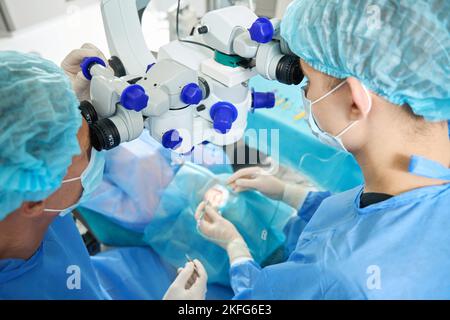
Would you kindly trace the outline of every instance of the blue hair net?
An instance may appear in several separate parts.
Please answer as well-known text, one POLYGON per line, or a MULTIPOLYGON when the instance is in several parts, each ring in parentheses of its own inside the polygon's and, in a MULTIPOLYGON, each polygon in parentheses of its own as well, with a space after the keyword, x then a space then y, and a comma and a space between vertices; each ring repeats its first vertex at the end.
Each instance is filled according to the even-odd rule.
POLYGON ((450 1, 446 0, 339 0, 295 0, 288 8, 281 24, 281 35, 288 43, 292 51, 317 70, 337 78, 355 77, 376 93, 397 105, 409 104, 415 113, 429 120, 450 120, 450 1))
POLYGON ((0 220, 19 207, 23 201, 38 201, 46 198, 59 187, 73 156, 81 153, 76 135, 81 125, 81 116, 78 109, 79 103, 71 88, 71 84, 61 69, 51 62, 34 55, 7 51, 0 54, 0 220))

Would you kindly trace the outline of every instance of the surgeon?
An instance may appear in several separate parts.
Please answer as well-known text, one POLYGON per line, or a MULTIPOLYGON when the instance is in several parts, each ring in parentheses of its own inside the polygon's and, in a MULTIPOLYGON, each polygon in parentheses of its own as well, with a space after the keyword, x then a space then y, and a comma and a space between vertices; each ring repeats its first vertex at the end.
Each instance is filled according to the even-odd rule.
POLYGON ((104 154, 91 148, 88 125, 78 110, 79 102, 73 90, 81 97, 89 91, 88 83, 79 81, 79 65, 83 56, 101 56, 94 47, 86 46, 71 53, 62 65, 72 77, 71 83, 62 70, 52 63, 35 55, 7 51, 0 54, 0 299, 161 299, 205 299, 207 275, 200 261, 187 262, 176 277, 175 269, 171 274, 150 248, 129 248, 113 249, 93 257, 89 256, 71 214, 72 210, 87 199, 103 179, 104 154))
POLYGON ((450 115, 450 2, 443 0, 415 1, 392 0, 360 1, 297 0, 288 7, 281 26, 281 34, 298 57, 306 80, 300 93, 307 115, 307 121, 312 132, 321 142, 354 155, 364 175, 365 184, 342 193, 314 192, 286 184, 258 168, 249 168, 236 172, 229 180, 230 185, 239 192, 254 188, 272 198, 285 201, 298 208, 298 214, 290 224, 289 236, 297 239, 286 262, 262 268, 253 260, 244 240, 234 227, 213 208, 203 203, 199 205, 196 215, 201 232, 226 250, 231 262, 231 282, 236 299, 450 299, 450 147, 448 122, 450 115))

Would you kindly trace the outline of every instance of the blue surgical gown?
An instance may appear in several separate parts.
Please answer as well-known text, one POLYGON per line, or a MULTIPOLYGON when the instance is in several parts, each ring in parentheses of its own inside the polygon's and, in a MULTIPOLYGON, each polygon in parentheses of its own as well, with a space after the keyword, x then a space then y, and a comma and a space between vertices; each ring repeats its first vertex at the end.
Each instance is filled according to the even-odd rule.
MULTIPOLYGON (((176 270, 168 265, 149 247, 128 247, 111 249, 92 257, 89 256, 72 216, 70 214, 63 217, 57 217, 49 227, 40 246, 33 256, 27 260, 17 259, 0 259, 0 299, 87 299, 91 300, 106 299, 161 299, 176 275, 176 270)), ((218 286, 209 286, 207 298, 231 298, 230 289, 218 286)))
POLYGON ((39 248, 29 260, 15 259, 0 259, 0 299, 110 299, 109 295, 100 284, 86 249, 74 222, 73 218, 70 214, 63 217, 57 217, 49 227, 39 248))
MULTIPOLYGON (((450 299, 450 183, 440 185, 418 188, 364 208, 359 208, 360 196, 363 190, 363 186, 335 195, 320 193, 310 193, 290 229, 291 232, 297 232, 297 243, 286 262, 261 269, 253 260, 244 260, 232 265, 230 270, 232 286, 235 293, 235 299, 450 299)), ((434 162, 413 155, 410 166, 410 173, 450 181, 450 170, 434 162)), ((288 239, 292 239, 292 233, 288 239)))

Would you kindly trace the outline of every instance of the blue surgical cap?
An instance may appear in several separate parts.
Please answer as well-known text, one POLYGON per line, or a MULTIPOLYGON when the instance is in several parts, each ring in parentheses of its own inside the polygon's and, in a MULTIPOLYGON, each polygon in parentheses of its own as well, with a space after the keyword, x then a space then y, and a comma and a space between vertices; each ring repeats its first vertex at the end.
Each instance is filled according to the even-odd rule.
POLYGON ((306 0, 295 0, 288 8, 281 25, 281 35, 288 43, 292 51, 315 69, 336 78, 355 77, 371 90, 394 104, 400 105, 408 104, 417 115, 423 116, 428 120, 450 120, 450 1, 446 0, 306 0))
POLYGON ((34 55, 7 51, 0 54, 0 220, 19 207, 23 201, 37 201, 45 199, 59 187, 74 156, 80 153, 77 137, 77 133, 81 125, 81 116, 78 108, 79 104, 75 95, 71 88, 71 83, 60 68, 53 63, 34 55))

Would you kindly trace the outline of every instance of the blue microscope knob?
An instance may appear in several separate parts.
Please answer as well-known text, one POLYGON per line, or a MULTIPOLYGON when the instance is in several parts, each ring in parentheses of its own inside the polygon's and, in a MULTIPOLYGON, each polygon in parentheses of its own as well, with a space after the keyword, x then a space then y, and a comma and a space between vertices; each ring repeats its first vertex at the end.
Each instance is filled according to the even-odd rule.
POLYGON ((232 104, 228 102, 217 102, 211 107, 210 114, 211 118, 213 121, 213 128, 217 131, 223 134, 227 133, 231 129, 233 122, 237 119, 238 113, 236 107, 232 104))
POLYGON ((178 148, 181 144, 183 140, 179 133, 177 129, 171 129, 163 134, 162 139, 162 145, 166 148, 174 150, 178 148))
POLYGON ((145 92, 144 88, 139 85, 135 84, 127 87, 122 93, 120 98, 120 102, 123 107, 129 110, 133 110, 139 112, 147 106, 149 99, 148 95, 145 92))
POLYGON ((83 74, 87 80, 91 80, 92 78, 92 76, 90 72, 90 69, 93 65, 98 64, 102 65, 102 66, 106 67, 106 64, 101 58, 97 57, 87 57, 83 59, 80 65, 81 69, 83 74))
POLYGON ((268 18, 264 17, 261 17, 256 20, 248 30, 249 30, 250 36, 252 40, 257 42, 260 43, 265 43, 269 42, 273 39, 274 33, 274 28, 271 22, 268 18))
POLYGON ((273 108, 275 105, 275 94, 272 92, 258 92, 252 91, 252 109, 265 108, 273 108))
POLYGON ((185 156, 190 156, 194 150, 195 148, 193 145, 192 148, 188 151, 184 153, 180 153, 180 155, 185 156))
POLYGON ((197 104, 202 100, 203 96, 203 94, 201 88, 195 83, 190 83, 186 85, 185 85, 182 90, 180 96, 181 101, 182 101, 187 104, 197 104))
POLYGON ((146 69, 146 73, 148 73, 148 72, 155 64, 156 63, 152 63, 148 65, 146 69))

